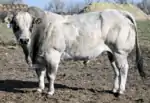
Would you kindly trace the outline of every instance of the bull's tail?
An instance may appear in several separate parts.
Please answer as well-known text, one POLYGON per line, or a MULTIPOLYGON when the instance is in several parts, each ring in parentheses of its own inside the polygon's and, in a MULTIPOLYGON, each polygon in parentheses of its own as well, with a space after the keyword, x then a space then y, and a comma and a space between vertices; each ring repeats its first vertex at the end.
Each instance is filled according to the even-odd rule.
POLYGON ((135 40, 136 48, 136 63, 140 76, 145 78, 146 76, 146 75, 143 69, 143 59, 140 48, 138 38, 138 34, 137 29, 135 26, 136 36, 135 40))
POLYGON ((135 36, 136 36, 135 40, 136 50, 136 62, 137 68, 141 77, 145 78, 146 76, 146 75, 143 69, 143 59, 140 48, 139 44, 138 37, 137 27, 135 19, 132 15, 133 14, 131 14, 128 12, 124 11, 122 12, 124 16, 125 15, 134 25, 135 30, 136 34, 135 36))
POLYGON ((129 19, 135 26, 136 28, 137 26, 135 19, 133 15, 127 11, 122 11, 124 10, 120 11, 123 15, 129 19))

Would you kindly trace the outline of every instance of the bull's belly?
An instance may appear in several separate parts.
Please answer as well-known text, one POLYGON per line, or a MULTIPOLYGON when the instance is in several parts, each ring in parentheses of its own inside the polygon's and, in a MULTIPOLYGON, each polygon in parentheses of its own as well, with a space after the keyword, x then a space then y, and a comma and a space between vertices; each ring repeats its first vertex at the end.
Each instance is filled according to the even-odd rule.
POLYGON ((64 61, 72 60, 76 60, 74 61, 81 60, 89 60, 90 59, 89 56, 87 56, 79 55, 81 56, 77 55, 71 55, 68 53, 64 52, 61 57, 61 60, 66 60, 64 61))
POLYGON ((62 53, 61 60, 76 60, 74 61, 81 60, 88 60, 93 59, 99 56, 99 54, 100 56, 102 52, 106 51, 105 48, 105 46, 101 45, 97 46, 95 48, 89 49, 87 49, 84 50, 84 49, 79 50, 81 49, 77 50, 79 49, 75 50, 69 50, 62 53))

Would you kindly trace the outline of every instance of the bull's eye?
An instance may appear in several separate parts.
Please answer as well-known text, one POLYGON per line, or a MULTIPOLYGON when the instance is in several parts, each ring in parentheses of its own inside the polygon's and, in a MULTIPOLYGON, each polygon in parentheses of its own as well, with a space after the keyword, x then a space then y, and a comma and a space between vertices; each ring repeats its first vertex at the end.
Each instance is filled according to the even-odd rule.
POLYGON ((31 33, 33 30, 33 24, 32 24, 29 29, 31 33))
POLYGON ((20 30, 20 29, 16 22, 14 21, 13 20, 12 25, 13 31, 16 32, 20 30))
POLYGON ((34 27, 30 27, 29 29, 31 33, 32 32, 32 28, 34 27))
POLYGON ((14 31, 19 31, 19 26, 15 25, 13 27, 14 31))

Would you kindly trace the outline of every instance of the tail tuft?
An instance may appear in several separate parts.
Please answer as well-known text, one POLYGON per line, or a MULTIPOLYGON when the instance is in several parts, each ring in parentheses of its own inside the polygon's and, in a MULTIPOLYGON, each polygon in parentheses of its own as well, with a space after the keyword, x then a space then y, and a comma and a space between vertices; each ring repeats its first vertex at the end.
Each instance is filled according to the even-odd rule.
POLYGON ((146 78, 146 74, 143 69, 143 57, 141 56, 142 57, 138 58, 137 62, 137 66, 139 73, 142 78, 146 78))

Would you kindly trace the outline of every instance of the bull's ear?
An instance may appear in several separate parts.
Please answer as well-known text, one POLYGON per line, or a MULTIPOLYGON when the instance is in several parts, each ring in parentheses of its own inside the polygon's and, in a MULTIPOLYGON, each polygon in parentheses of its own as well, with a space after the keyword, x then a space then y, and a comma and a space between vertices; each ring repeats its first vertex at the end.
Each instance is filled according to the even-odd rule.
POLYGON ((5 23, 7 24, 7 28, 11 28, 12 26, 12 17, 5 17, 4 22, 5 23))
POLYGON ((4 18, 4 22, 7 23, 11 23, 11 22, 13 18, 16 14, 16 12, 8 12, 6 17, 4 18))
POLYGON ((33 21, 34 24, 40 24, 42 21, 42 19, 40 18, 34 18, 33 21))
POLYGON ((12 17, 5 17, 4 20, 5 23, 11 23, 12 19, 12 17))

